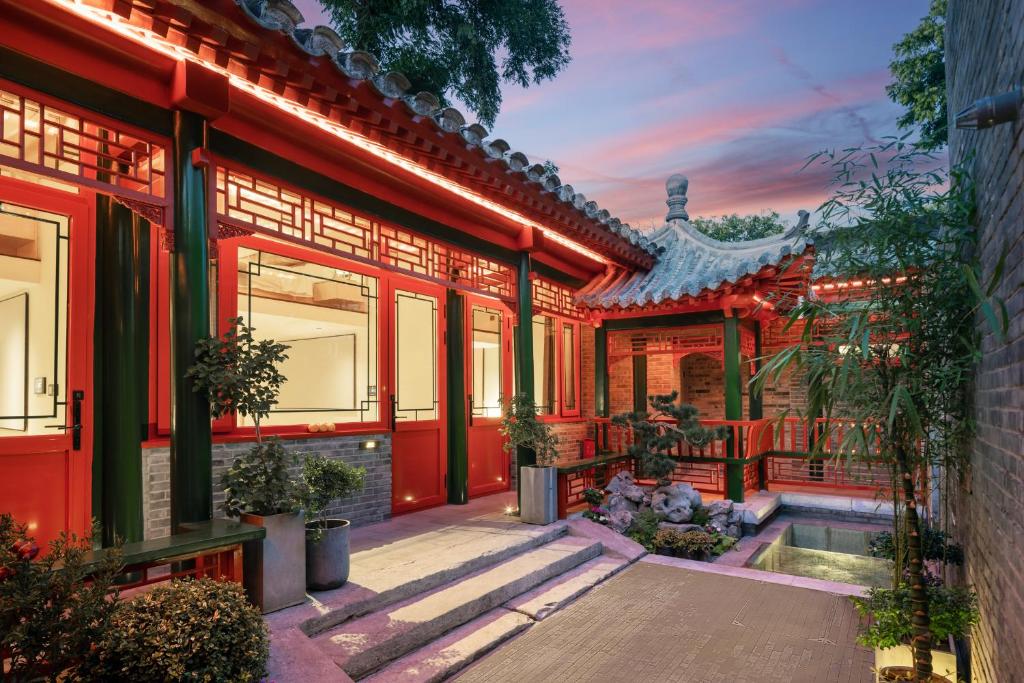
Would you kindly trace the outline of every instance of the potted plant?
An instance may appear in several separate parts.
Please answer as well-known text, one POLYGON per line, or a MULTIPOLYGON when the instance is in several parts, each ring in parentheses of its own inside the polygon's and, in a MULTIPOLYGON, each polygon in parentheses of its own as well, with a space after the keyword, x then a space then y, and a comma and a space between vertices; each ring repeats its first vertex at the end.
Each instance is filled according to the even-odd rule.
POLYGON ((222 476, 225 498, 222 508, 229 517, 240 517, 243 522, 265 527, 267 536, 261 541, 246 542, 243 552, 244 585, 252 600, 266 613, 303 602, 305 598, 305 527, 299 499, 299 488, 289 475, 288 466, 297 463, 297 457, 289 455, 278 439, 263 439, 259 425, 277 402, 280 387, 286 380, 276 366, 286 359, 287 346, 270 340, 255 340, 252 329, 244 324, 242 318, 235 318, 222 338, 211 337, 197 343, 195 353, 196 361, 186 374, 193 382, 194 391, 205 393, 209 401, 211 416, 215 419, 233 412, 250 418, 254 423, 256 443, 239 457, 222 476))
MULTIPOLYGON (((851 598, 859 614, 869 620, 861 629, 857 639, 860 644, 875 649, 876 681, 918 680, 914 676, 914 652, 910 644, 914 636, 912 592, 905 583, 896 589, 872 588, 864 598, 851 598)), ((953 640, 964 637, 977 622, 979 617, 975 593, 969 588, 932 585, 927 587, 930 611, 932 682, 957 681, 956 655, 953 640)))
POLYGON ((558 470, 554 467, 558 454, 558 440, 548 425, 537 419, 537 406, 526 394, 516 394, 511 398, 501 422, 500 432, 506 439, 504 447, 507 452, 519 447, 531 449, 536 454, 536 464, 520 467, 520 517, 523 522, 533 524, 548 524, 557 520, 556 482, 558 470))
POLYGON ((346 582, 349 574, 349 540, 348 533, 350 524, 348 520, 328 517, 328 507, 334 501, 345 498, 364 489, 365 468, 352 466, 342 460, 316 455, 306 457, 303 468, 303 507, 311 519, 306 524, 306 583, 308 588, 314 590, 326 590, 339 587, 346 582))

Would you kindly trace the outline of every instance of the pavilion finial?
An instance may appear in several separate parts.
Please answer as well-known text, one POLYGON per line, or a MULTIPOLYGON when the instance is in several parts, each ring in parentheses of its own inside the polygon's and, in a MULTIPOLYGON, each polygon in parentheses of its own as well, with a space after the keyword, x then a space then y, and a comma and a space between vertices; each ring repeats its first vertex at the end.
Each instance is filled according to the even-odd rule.
POLYGON ((688 187, 688 180, 686 176, 681 174, 673 174, 668 179, 666 183, 666 188, 668 195, 666 203, 670 208, 666 217, 666 221, 679 220, 689 221, 689 216, 685 209, 688 199, 686 195, 688 187))

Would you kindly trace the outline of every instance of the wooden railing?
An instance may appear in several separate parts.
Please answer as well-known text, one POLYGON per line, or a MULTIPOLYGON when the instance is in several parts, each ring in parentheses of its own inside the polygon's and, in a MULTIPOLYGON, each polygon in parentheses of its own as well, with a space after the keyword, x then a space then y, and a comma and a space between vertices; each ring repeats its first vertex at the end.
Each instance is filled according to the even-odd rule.
MULTIPOLYGON (((725 427, 726 437, 698 447, 679 440, 669 452, 678 462, 671 476, 672 481, 689 483, 699 491, 725 496, 729 492, 728 479, 730 469, 737 478, 742 467, 742 490, 746 492, 768 488, 774 485, 827 488, 834 491, 875 492, 890 489, 889 469, 881 461, 841 456, 840 447, 846 430, 855 426, 844 421, 810 420, 788 417, 753 420, 701 420, 703 427, 725 427), (822 441, 821 450, 814 451, 814 440, 822 441)), ((597 457, 559 466, 558 499, 559 516, 564 517, 569 509, 583 503, 583 491, 590 487, 601 488, 619 471, 628 470, 637 475, 637 465, 627 453, 633 438, 632 429, 612 424, 609 418, 595 418, 594 437, 597 448, 597 457)), ((926 473, 921 471, 917 485, 922 494, 926 487, 926 473)))

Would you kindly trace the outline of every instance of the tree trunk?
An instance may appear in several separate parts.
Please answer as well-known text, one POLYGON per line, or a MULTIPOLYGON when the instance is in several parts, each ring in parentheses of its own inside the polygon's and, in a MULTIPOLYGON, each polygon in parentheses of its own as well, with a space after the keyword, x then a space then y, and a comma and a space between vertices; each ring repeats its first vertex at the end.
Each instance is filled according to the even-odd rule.
POLYGON ((913 627, 912 645, 914 656, 914 666, 917 679, 920 683, 930 683, 932 674, 932 658, 931 653, 932 633, 930 628, 929 601, 924 579, 923 551, 920 530, 920 520, 918 516, 914 483, 914 474, 909 453, 905 446, 898 446, 896 452, 898 466, 901 478, 905 509, 904 525, 907 541, 908 570, 912 611, 911 620, 913 627))

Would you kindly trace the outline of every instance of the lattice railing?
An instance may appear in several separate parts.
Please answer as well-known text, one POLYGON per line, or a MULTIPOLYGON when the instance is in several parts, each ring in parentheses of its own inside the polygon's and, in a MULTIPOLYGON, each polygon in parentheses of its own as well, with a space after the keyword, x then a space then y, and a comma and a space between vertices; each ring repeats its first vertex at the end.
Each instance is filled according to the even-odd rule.
POLYGON ((633 331, 609 334, 608 351, 609 357, 619 357, 662 354, 683 355, 698 353, 717 355, 722 354, 723 330, 721 325, 710 324, 680 328, 653 330, 642 332, 633 331))
POLYGON ((428 238, 396 226, 388 225, 368 216, 355 213, 346 208, 235 169, 217 166, 215 179, 218 220, 226 225, 281 237, 319 249, 382 264, 401 271, 448 283, 452 283, 507 299, 514 298, 514 270, 509 266, 428 238))
POLYGON ((577 307, 574 302, 575 291, 570 288, 540 277, 535 277, 532 281, 532 298, 534 312, 543 312, 574 319, 583 320, 587 317, 586 311, 577 307))
POLYGON ((166 173, 167 153, 164 146, 94 117, 73 113, 67 108, 55 107, 0 81, 0 163, 44 175, 82 184, 116 196, 163 207, 167 198, 166 173))

